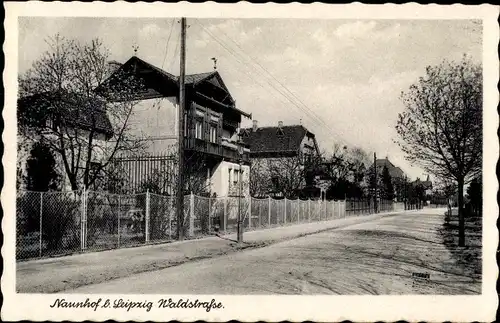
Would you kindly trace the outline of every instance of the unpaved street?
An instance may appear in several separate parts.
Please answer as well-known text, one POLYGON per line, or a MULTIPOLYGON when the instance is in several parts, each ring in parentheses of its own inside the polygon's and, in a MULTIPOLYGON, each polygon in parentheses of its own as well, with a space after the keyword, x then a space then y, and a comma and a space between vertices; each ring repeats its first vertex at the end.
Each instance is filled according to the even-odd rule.
POLYGON ((400 214, 279 243, 266 247, 189 263, 156 271, 143 273, 98 284, 85 286, 66 292, 81 293, 154 293, 183 294, 387 294, 473 294, 481 292, 481 277, 469 277, 463 274, 443 244, 443 239, 437 231, 443 222, 443 210, 425 209, 416 213, 400 214))

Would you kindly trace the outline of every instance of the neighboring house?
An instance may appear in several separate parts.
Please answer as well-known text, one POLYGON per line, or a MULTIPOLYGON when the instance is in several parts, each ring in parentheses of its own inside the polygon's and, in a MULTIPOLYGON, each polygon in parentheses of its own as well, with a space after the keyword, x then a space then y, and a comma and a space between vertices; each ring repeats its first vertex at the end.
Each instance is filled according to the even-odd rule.
POLYGON ((427 179, 425 181, 421 181, 420 178, 416 177, 418 178, 412 183, 415 187, 417 186, 421 186, 424 190, 424 194, 427 196, 431 195, 433 187, 432 182, 429 175, 427 175, 427 179))
MULTIPOLYGON (((400 168, 396 166, 386 157, 385 159, 378 159, 376 160, 377 170, 377 175, 380 176, 382 175, 384 167, 387 167, 390 175, 392 179, 404 179, 405 175, 405 174, 400 168)), ((368 172, 373 172, 373 168, 374 166, 373 164, 369 167, 368 172)))
MULTIPOLYGON (((186 100, 184 120, 184 143, 185 167, 198 177, 204 179, 205 186, 203 191, 212 195, 225 196, 234 193, 240 180, 247 184, 249 180, 249 148, 241 146, 243 150, 240 155, 237 134, 243 116, 251 119, 251 115, 236 108, 235 102, 217 70, 212 72, 185 76, 186 92, 186 100)), ((154 162, 148 162, 148 158, 155 158, 177 152, 179 83, 177 77, 134 56, 116 70, 105 82, 98 87, 98 91, 109 98, 113 99, 113 89, 120 86, 126 74, 128 82, 132 80, 143 85, 140 91, 133 93, 129 99, 135 105, 130 121, 130 130, 146 143, 144 156, 138 156, 146 165, 147 170, 138 175, 134 171, 137 166, 133 166, 128 178, 135 183, 146 180, 157 169, 154 162)), ((171 180, 166 193, 171 193, 176 180, 171 180)), ((243 193, 248 192, 248 184, 243 187, 243 193)), ((170 171, 176 172, 172 162, 170 171)), ((195 190, 192 186, 187 190, 195 190)))
POLYGON ((292 196, 305 187, 307 183, 307 165, 320 155, 317 142, 314 134, 301 125, 284 126, 281 120, 276 127, 259 127, 257 121, 253 119, 253 126, 243 130, 242 140, 249 145, 252 171, 252 194, 256 196, 274 195, 279 196, 287 195, 292 196))
MULTIPOLYGON (((83 167, 86 162, 86 143, 91 132, 93 138, 91 166, 92 171, 98 169, 102 158, 100 147, 106 147, 108 141, 113 135, 113 128, 103 102, 96 100, 89 102, 72 93, 50 92, 52 93, 39 93, 22 97, 17 100, 18 142, 18 150, 17 165, 18 179, 26 176, 26 164, 32 148, 35 143, 42 143, 62 139, 69 141, 69 136, 74 138, 73 144, 81 145, 84 152, 81 152, 79 161, 68 161, 69 167, 83 167)), ((60 154, 56 152, 54 148, 50 148, 56 161, 56 170, 62 179, 62 190, 71 190, 71 186, 60 154)), ((80 176, 77 181, 81 183, 83 172, 77 172, 80 176)), ((19 188, 25 188, 21 179, 19 188)), ((66 152, 69 158, 74 151, 66 152)), ((78 150, 78 147, 72 149, 78 150)))
MULTIPOLYGON (((397 200, 401 200, 403 192, 404 187, 404 183, 406 176, 402 169, 396 166, 395 166, 387 157, 383 159, 377 159, 376 161, 378 182, 380 183, 381 181, 384 168, 387 167, 389 174, 391 177, 393 185, 395 191, 394 194, 397 200)), ((372 175, 374 171, 374 163, 368 169, 365 178, 366 183, 366 187, 369 188, 370 186, 369 182, 372 175)))

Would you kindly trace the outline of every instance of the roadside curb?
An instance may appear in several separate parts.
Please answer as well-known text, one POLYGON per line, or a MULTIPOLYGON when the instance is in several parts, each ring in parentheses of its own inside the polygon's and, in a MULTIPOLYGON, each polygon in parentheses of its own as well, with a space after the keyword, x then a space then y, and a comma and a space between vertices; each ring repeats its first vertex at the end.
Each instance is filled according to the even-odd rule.
POLYGON ((220 237, 212 236, 192 240, 178 241, 171 243, 151 245, 80 254, 56 258, 40 259, 18 263, 17 274, 24 282, 16 286, 17 292, 40 293, 53 293, 130 276, 136 274, 155 271, 230 254, 235 254, 244 250, 248 251, 265 247, 287 241, 363 223, 374 221, 406 212, 383 212, 385 213, 355 216, 325 221, 310 222, 311 226, 302 228, 303 224, 298 224, 275 228, 248 231, 246 243, 238 244, 233 238, 235 234, 224 235, 220 237), (41 273, 48 270, 57 277, 39 279, 41 273), (149 254, 136 261, 126 262, 126 258, 143 254, 149 254), (79 264, 85 264, 78 272, 72 271, 71 266, 79 264), (117 264, 121 259, 125 260, 121 265, 117 264), (104 265, 110 261, 105 259, 113 259, 109 265, 104 265), (91 266, 89 271, 85 270, 85 266, 91 266), (222 239, 229 241, 218 243, 222 239), (93 268, 93 263, 100 264, 93 268), (192 251, 184 253, 183 249, 192 251), (37 267, 37 273, 32 272, 37 267))

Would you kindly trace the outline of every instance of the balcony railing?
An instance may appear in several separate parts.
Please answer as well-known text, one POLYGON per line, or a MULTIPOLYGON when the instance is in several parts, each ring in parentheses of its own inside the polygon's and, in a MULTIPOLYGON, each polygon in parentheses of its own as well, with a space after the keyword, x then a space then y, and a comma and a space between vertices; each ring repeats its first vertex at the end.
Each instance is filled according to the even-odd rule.
MULTIPOLYGON (((238 144, 234 142, 227 138, 222 138, 221 144, 214 143, 212 142, 194 138, 185 138, 185 149, 198 151, 199 152, 203 152, 209 154, 216 155, 235 161, 239 161, 240 157, 238 149, 238 144)), ((249 162, 249 157, 250 151, 248 147, 244 147, 243 154, 241 157, 243 162, 249 162)))

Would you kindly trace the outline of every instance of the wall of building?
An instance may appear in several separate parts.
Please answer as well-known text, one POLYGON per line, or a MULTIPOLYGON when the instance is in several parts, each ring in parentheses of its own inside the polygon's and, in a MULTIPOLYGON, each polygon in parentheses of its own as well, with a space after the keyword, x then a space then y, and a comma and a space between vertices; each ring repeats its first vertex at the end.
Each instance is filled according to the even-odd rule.
POLYGON ((148 99, 135 102, 132 114, 129 121, 130 133, 139 138, 146 140, 146 152, 150 154, 161 154, 171 150, 176 145, 178 132, 177 131, 178 105, 175 97, 169 97, 167 98, 148 99))
MULTIPOLYGON (((238 187, 239 183, 235 181, 235 177, 238 173, 240 169, 239 164, 226 161, 222 161, 215 167, 211 171, 211 181, 210 185, 212 194, 214 193, 218 196, 238 195, 238 187)), ((242 189, 243 195, 248 196, 249 194, 249 183, 250 167, 247 165, 241 165, 242 175, 242 189)))
POLYGON ((302 152, 308 154, 313 154, 318 153, 314 150, 316 150, 315 145, 315 141, 313 137, 311 137, 305 136, 304 139, 303 139, 300 147, 302 152))
MULTIPOLYGON (((27 162, 31 155, 31 150, 33 149, 33 145, 41 140, 41 138, 30 132, 25 134, 17 134, 17 140, 18 144, 16 165, 17 167, 17 175, 20 179, 27 175, 27 162)), ((102 163, 108 157, 103 154, 113 148, 112 143, 107 141, 104 135, 100 133, 94 134, 93 144, 92 162, 102 163)), ((66 191, 71 190, 71 185, 65 169, 61 154, 58 153, 52 150, 52 154, 56 162, 56 171, 60 176, 61 190, 66 191)), ((82 146, 83 150, 78 164, 80 168, 84 168, 86 164, 87 149, 84 143, 82 146)), ((79 130, 78 132, 82 138, 89 138, 89 131, 79 130)), ((76 147, 73 151, 69 150, 66 155, 69 160, 73 154, 77 153, 76 147)), ((83 182, 83 170, 81 169, 78 173, 78 181, 83 182)), ((20 189, 26 189, 25 183, 22 179, 21 182, 20 189)), ((71 133, 71 128, 67 130, 71 133)))

